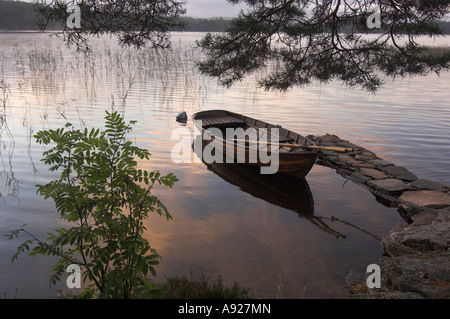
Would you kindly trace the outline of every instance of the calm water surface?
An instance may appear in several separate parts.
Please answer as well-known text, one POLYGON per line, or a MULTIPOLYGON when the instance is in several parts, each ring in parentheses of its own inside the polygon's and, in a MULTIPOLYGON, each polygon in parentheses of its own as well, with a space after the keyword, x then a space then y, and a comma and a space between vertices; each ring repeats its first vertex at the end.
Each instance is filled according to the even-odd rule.
MULTIPOLYGON (((342 296, 350 272, 364 273, 367 266, 384 254, 379 241, 396 223, 403 222, 396 210, 379 204, 371 194, 327 168, 315 166, 304 183, 296 181, 289 183, 271 180, 267 181, 277 195, 250 192, 256 188, 236 182, 241 175, 235 168, 223 167, 209 168, 202 163, 173 163, 170 152, 177 141, 171 138, 172 131, 181 127, 175 120, 176 114, 184 109, 189 115, 206 109, 226 109, 276 123, 305 135, 335 134, 368 148, 398 165, 405 165, 418 176, 450 184, 450 140, 449 73, 394 81, 386 80, 386 85, 375 95, 342 87, 340 83, 318 84, 285 92, 266 92, 257 88, 258 73, 228 90, 218 86, 216 80, 198 74, 192 64, 200 55, 193 44, 202 34, 190 33, 173 35, 174 50, 170 52, 138 51, 118 48, 109 37, 96 39, 93 54, 86 55, 67 50, 58 40, 45 34, 26 33, 0 35, 0 81, 3 85, 0 115, 6 120, 0 130, 0 231, 2 235, 25 224, 38 238, 45 238, 46 233, 62 225, 51 201, 46 201, 36 195, 36 184, 47 182, 54 177, 40 161, 43 147, 36 144, 31 136, 39 130, 63 126, 65 121, 96 128, 102 126, 105 109, 117 109, 129 120, 138 120, 130 138, 152 153, 151 161, 140 163, 142 168, 175 174, 180 180, 172 190, 158 188, 154 191, 166 205, 173 216, 173 222, 152 215, 148 222, 148 237, 163 259, 157 270, 157 280, 163 280, 165 276, 195 273, 222 277, 227 285, 237 283, 252 290, 255 296, 273 298, 330 298, 342 296), (235 173, 233 177, 224 178, 224 171, 235 173)), ((0 294, 7 298, 55 298, 57 290, 64 287, 65 278, 58 287, 49 289, 48 280, 54 260, 47 257, 28 257, 23 254, 13 266, 10 260, 20 242, 0 237, 0 294)), ((438 44, 450 44, 449 38, 442 38, 438 44)))

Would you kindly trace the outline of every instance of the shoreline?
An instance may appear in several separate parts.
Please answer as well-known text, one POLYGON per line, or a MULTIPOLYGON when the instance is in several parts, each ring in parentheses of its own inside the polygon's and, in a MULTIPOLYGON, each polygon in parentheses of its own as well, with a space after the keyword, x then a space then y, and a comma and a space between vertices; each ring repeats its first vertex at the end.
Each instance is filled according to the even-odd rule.
POLYGON ((401 217, 405 220, 406 224, 401 223, 393 227, 391 231, 382 238, 381 243, 386 253, 373 263, 381 268, 381 288, 367 288, 366 281, 360 278, 350 283, 350 298, 373 299, 450 299, 450 187, 434 181, 419 178, 407 169, 379 157, 374 153, 362 147, 342 139, 335 135, 327 134, 321 137, 313 136, 307 137, 318 146, 352 148, 351 152, 341 153, 333 151, 320 151, 316 164, 333 168, 339 174, 371 192, 380 203, 388 207, 396 208, 401 217))

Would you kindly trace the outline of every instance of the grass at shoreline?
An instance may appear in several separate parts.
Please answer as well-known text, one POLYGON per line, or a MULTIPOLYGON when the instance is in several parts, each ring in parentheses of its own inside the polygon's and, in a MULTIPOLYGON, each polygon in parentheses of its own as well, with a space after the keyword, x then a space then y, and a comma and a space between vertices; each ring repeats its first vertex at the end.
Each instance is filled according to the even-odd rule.
POLYGON ((182 275, 184 276, 177 276, 166 278, 165 282, 158 284, 158 286, 161 290, 157 297, 159 299, 252 299, 248 289, 240 287, 236 282, 232 287, 224 287, 222 279, 220 276, 214 280, 211 280, 211 277, 203 275, 194 276, 191 272, 190 276, 182 275))
MULTIPOLYGON (((164 282, 154 283, 156 289, 153 295, 150 299, 194 299, 253 299, 253 297, 250 293, 250 289, 244 288, 235 283, 230 287, 224 286, 222 277, 220 276, 213 280, 210 276, 202 275, 204 274, 195 275, 191 272, 189 276, 187 275, 167 277, 164 282)), ((73 291, 59 291, 56 299, 77 299, 77 294, 73 293, 73 291)), ((14 299, 20 299, 20 297, 14 296, 14 299)), ((6 293, 3 299, 7 299, 6 293)), ((142 299, 149 299, 147 296, 142 299)))

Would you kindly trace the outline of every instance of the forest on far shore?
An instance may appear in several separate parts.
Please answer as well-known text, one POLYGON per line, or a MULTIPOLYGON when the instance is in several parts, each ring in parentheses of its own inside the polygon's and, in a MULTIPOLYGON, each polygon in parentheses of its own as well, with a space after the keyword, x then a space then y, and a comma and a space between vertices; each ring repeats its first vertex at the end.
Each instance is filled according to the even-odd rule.
MULTIPOLYGON (((32 3, 17 1, 0 0, 0 30, 39 30, 37 23, 38 19, 38 13, 36 12, 32 3)), ((190 32, 200 31, 221 32, 225 30, 227 23, 230 19, 228 18, 211 18, 207 19, 203 18, 198 18, 184 17, 182 18, 186 23, 185 31, 192 31, 190 32)), ((57 30, 62 29, 61 26, 55 23, 49 23, 47 30, 57 30)))
MULTIPOLYGON (((38 15, 34 8, 34 4, 20 1, 0 0, 0 30, 38 30, 37 22, 38 20, 38 15)), ((191 32, 224 32, 227 25, 231 18, 201 18, 183 17, 182 19, 187 23, 184 31, 191 32)), ((444 34, 450 34, 450 22, 440 22, 442 26, 444 34)), ((47 27, 47 30, 57 30, 62 29, 60 25, 50 22, 47 27)))

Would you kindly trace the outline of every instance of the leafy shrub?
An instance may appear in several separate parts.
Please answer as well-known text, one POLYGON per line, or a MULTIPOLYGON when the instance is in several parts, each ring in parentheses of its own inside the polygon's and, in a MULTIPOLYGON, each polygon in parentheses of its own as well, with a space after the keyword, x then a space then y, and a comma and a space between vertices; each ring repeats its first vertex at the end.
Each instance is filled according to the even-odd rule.
POLYGON ((126 123, 118 112, 106 112, 105 123, 106 130, 92 129, 77 130, 69 123, 63 128, 38 132, 35 136, 38 143, 53 146, 44 152, 42 161, 50 166, 50 170, 60 172, 60 178, 43 185, 37 185, 39 194, 54 201, 61 218, 72 227, 58 229, 48 237, 46 242, 39 240, 27 231, 25 227, 12 231, 6 236, 13 239, 23 232, 32 237, 19 246, 17 252, 13 257, 13 262, 21 252, 30 251, 30 255, 50 255, 60 257, 54 266, 50 282, 52 286, 59 280, 69 265, 74 264, 81 266, 83 281, 89 283, 80 296, 90 298, 127 298, 151 296, 156 288, 149 279, 149 274, 155 275, 155 267, 159 262, 160 257, 143 235, 145 229, 143 222, 153 211, 169 220, 171 216, 165 207, 151 191, 155 183, 172 187, 177 180, 173 173, 162 177, 159 172, 148 172, 137 168, 136 157, 142 160, 148 160, 150 156, 148 151, 135 146, 125 138, 135 122, 126 123))

